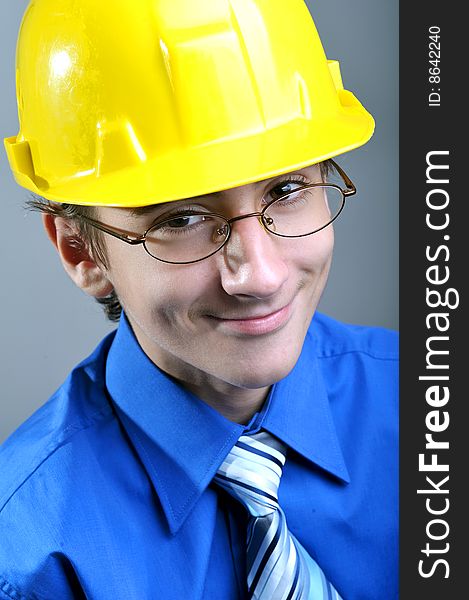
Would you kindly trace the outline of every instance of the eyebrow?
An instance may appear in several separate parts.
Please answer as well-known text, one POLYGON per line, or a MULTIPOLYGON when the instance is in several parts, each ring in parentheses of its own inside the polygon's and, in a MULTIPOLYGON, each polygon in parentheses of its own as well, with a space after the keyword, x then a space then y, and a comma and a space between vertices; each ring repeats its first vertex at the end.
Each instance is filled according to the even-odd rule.
POLYGON ((176 204, 178 202, 185 202, 193 200, 189 198, 187 199, 182 199, 175 201, 170 201, 158 203, 151 204, 144 206, 135 207, 130 210, 130 216, 134 217, 138 217, 147 215, 153 212, 159 208, 163 209, 167 206, 176 204))
POLYGON ((161 206, 162 206, 166 203, 162 203, 160 204, 152 204, 144 206, 135 207, 131 209, 130 210, 129 215, 132 217, 138 217, 147 215, 154 211, 156 207, 161 206))
MULTIPOLYGON (((222 195, 226 190, 222 190, 206 194, 202 194, 198 196, 183 198, 176 200, 172 200, 165 202, 152 204, 144 206, 135 207, 130 210, 130 216, 135 217, 144 216, 153 212, 156 208, 160 207, 162 208, 168 205, 173 205, 179 202, 193 202, 202 199, 208 199, 215 198, 222 195)), ((252 182, 256 185, 261 184, 262 180, 257 182, 252 182)))

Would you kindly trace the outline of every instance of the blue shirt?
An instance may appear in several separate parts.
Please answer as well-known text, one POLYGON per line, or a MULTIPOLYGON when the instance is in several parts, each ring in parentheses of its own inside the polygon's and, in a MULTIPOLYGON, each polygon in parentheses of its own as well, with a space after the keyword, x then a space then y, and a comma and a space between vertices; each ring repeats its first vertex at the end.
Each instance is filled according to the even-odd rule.
POLYGON ((14 600, 67 600, 72 598, 98 600, 238 600, 246 597, 244 552, 247 514, 241 505, 210 483, 217 469, 240 435, 263 427, 289 446, 278 497, 291 530, 315 559, 345 600, 390 600, 398 597, 398 475, 397 334, 384 329, 344 325, 317 313, 309 329, 300 358, 290 374, 274 386, 261 412, 246 427, 229 421, 162 372, 143 353, 124 316, 116 333, 107 336, 92 355, 74 370, 60 389, 1 446, 0 455, 0 598, 14 600))

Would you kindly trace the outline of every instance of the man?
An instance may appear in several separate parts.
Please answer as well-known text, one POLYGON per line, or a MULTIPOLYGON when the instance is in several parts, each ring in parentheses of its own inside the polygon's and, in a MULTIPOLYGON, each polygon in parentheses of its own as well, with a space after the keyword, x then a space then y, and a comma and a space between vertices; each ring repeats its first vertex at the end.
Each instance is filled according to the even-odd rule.
POLYGON ((327 61, 304 1, 205 0, 124 0, 96 3, 89 0, 34 0, 25 15, 18 44, 19 135, 5 141, 15 180, 38 196, 33 205, 43 211, 44 226, 69 276, 80 288, 101 302, 120 325, 70 376, 58 392, 3 445, 0 456, 0 598, 180 599, 397 598, 397 390, 395 334, 383 330, 343 325, 315 312, 329 272, 333 246, 333 224, 356 187, 332 157, 365 143, 373 132, 373 119, 350 92, 343 89, 338 63, 327 61))

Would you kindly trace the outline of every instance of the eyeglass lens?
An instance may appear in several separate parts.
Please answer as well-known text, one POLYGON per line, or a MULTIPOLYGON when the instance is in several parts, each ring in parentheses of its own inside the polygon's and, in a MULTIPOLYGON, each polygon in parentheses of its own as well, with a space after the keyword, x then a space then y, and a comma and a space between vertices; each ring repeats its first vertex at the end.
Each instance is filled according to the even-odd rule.
MULTIPOLYGON (((230 225, 224 218, 209 214, 194 214, 189 213, 179 215, 156 225, 147 232, 145 246, 148 253, 154 257, 167 262, 178 263, 192 262, 208 257, 222 247, 229 235, 230 225)), ((328 185, 320 185, 310 188, 301 188, 271 204, 263 215, 263 224, 266 229, 279 236, 296 237, 308 235, 324 227, 336 218, 342 209, 344 202, 343 194, 337 187, 328 185)))

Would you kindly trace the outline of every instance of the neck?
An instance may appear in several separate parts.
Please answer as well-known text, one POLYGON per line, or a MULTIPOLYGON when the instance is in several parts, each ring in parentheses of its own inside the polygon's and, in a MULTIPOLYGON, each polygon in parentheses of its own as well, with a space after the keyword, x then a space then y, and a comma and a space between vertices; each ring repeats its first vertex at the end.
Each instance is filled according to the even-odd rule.
POLYGON ((183 381, 179 381, 183 386, 207 404, 213 408, 229 420, 241 424, 247 424, 255 413, 261 409, 269 393, 270 387, 255 389, 238 388, 234 386, 229 386, 230 389, 219 389, 228 386, 214 386, 200 385, 183 381))
POLYGON ((269 393, 270 385, 257 388, 248 388, 225 381, 201 369, 197 368, 164 350, 150 340, 136 322, 128 316, 133 330, 142 349, 154 364, 163 371, 175 379, 185 388, 229 420, 241 424, 247 424, 255 413, 260 410, 269 393))

